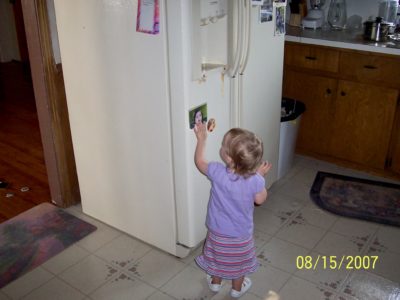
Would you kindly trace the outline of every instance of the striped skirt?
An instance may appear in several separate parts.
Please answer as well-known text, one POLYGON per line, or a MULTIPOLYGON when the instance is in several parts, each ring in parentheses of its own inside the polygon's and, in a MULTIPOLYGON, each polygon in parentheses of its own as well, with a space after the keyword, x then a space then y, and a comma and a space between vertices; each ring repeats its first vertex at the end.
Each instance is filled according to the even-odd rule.
POLYGON ((203 254, 195 258, 196 264, 208 274, 212 276, 217 276, 227 280, 239 278, 247 274, 255 272, 259 265, 256 258, 255 252, 254 241, 252 236, 244 238, 234 238, 225 236, 209 231, 203 248, 203 254))

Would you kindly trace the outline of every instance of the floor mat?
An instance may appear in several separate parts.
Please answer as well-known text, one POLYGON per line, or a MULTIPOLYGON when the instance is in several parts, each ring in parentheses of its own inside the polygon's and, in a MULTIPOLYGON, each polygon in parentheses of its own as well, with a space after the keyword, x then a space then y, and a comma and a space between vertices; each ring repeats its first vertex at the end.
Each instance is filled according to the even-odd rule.
POLYGON ((49 203, 43 203, 5 222, 0 224, 0 288, 41 264, 53 256, 59 253, 74 243, 96 230, 96 227, 80 219, 49 203))
POLYGON ((318 172, 310 192, 310 195, 316 204, 322 208, 339 215, 392 225, 396 226, 400 226, 400 185, 334 174, 322 172, 318 172))

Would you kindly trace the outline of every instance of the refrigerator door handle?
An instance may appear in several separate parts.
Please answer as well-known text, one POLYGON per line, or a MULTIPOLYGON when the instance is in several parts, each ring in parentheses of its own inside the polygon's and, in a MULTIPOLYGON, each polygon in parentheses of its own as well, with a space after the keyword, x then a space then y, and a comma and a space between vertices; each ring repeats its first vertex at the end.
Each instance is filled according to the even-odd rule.
MULTIPOLYGON (((232 22, 233 26, 237 25, 236 26, 237 30, 237 36, 236 45, 234 46, 235 54, 233 61, 233 64, 229 66, 228 73, 231 78, 234 78, 237 74, 240 66, 240 62, 242 57, 243 47, 243 17, 244 19, 243 13, 242 4, 244 0, 239 0, 232 3, 236 5, 237 15, 237 22, 232 22)), ((234 9, 233 8, 232 13, 236 10, 234 9)), ((233 14, 232 17, 233 19, 233 14)), ((234 33, 233 29, 232 30, 234 33)))
POLYGON ((247 65, 249 54, 250 39, 251 29, 251 0, 244 0, 244 3, 245 11, 243 31, 244 33, 243 44, 242 46, 244 50, 243 51, 240 65, 239 74, 243 75, 247 65))

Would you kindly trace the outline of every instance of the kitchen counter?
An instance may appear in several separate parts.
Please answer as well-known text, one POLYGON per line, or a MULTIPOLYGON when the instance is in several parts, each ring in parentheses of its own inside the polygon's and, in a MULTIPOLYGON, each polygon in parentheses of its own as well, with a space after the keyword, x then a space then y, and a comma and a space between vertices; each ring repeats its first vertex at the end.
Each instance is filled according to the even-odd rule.
POLYGON ((400 55, 400 41, 389 40, 385 42, 376 42, 364 40, 362 31, 353 31, 347 30, 339 31, 335 30, 319 29, 315 30, 311 29, 305 29, 288 25, 287 24, 285 40, 288 41, 310 44, 326 46, 372 52, 382 53, 396 55, 400 55))

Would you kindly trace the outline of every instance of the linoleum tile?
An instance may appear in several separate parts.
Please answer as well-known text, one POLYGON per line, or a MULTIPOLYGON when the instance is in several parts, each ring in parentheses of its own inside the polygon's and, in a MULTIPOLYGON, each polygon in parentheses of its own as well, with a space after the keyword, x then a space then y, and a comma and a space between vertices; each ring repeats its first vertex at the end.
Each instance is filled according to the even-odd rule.
POLYGON ((260 208, 256 208, 254 211, 254 226, 255 230, 261 231, 268 234, 273 235, 289 220, 290 216, 289 216, 285 214, 276 214, 265 209, 260 208))
POLYGON ((143 282, 131 276, 121 272, 118 276, 108 281, 103 285, 99 288, 90 294, 90 299, 103 300, 115 299, 122 300, 129 300, 133 299, 138 300, 143 300, 145 299, 156 291, 154 288, 143 282))
POLYGON ((86 296, 59 279, 58 278, 54 278, 39 288, 35 290, 23 298, 23 300, 38 300, 36 299, 45 300, 55 300, 53 299, 62 300, 70 300, 72 299, 77 300, 84 299, 86 296))
POLYGON ((310 251, 307 249, 296 245, 274 237, 262 248, 257 257, 259 262, 267 266, 270 265, 284 271, 289 273, 293 273, 296 269, 296 262, 297 256, 305 256, 310 251))
POLYGON ((318 285, 327 287, 336 291, 339 291, 348 277, 352 270, 347 269, 346 266, 347 261, 341 264, 338 257, 324 255, 320 253, 313 251, 305 257, 300 257, 296 263, 297 270, 294 275, 301 278, 314 283, 318 285))
POLYGON ((137 260, 142 257, 152 249, 151 246, 148 245, 125 234, 122 234, 95 252, 95 255, 100 257, 118 267, 123 268, 129 264, 137 260))
POLYGON ((394 282, 400 283, 400 254, 392 252, 388 250, 382 252, 378 252, 370 250, 366 252, 365 256, 362 256, 362 262, 358 264, 364 269, 366 269, 370 272, 381 276, 394 282), (372 256, 376 256, 377 258, 373 267, 372 262, 372 256))
POLYGON ((400 227, 388 226, 386 226, 382 225, 378 230, 371 246, 375 246, 378 249, 384 250, 385 249, 395 252, 400 254, 400 227))
POLYGON ((170 255, 160 251, 156 250, 152 250, 143 257, 137 261, 131 264, 127 268, 127 272, 132 275, 137 277, 153 286, 158 288, 163 285, 178 273, 184 269, 186 265, 170 255))
POLYGON ((73 287, 85 294, 89 294, 104 284, 109 280, 117 276, 119 272, 115 267, 94 255, 90 255, 78 264, 75 265, 60 274, 59 277, 73 287))
POLYGON ((299 215, 300 213, 302 217, 308 224, 316 226, 325 229, 329 230, 338 219, 339 217, 336 215, 315 206, 307 205, 307 206, 300 210, 299 215))
POLYGON ((47 271, 43 268, 39 266, 33 270, 22 276, 14 281, 13 281, 1 289, 2 292, 12 299, 19 299, 24 296, 28 294, 35 289, 41 286, 53 278, 54 275, 47 271))
POLYGON ((152 295, 147 298, 147 300, 175 300, 175 299, 168 295, 160 291, 156 291, 156 292, 152 294, 152 295))
POLYGON ((347 295, 354 297, 358 299, 367 300, 386 299, 391 300, 395 300, 400 299, 400 284, 391 281, 379 276, 362 270, 358 270, 353 272, 351 276, 343 287, 342 290, 342 294, 347 295))
POLYGON ((51 272, 55 274, 58 274, 63 271, 82 260, 90 254, 88 251, 74 244, 63 251, 42 264, 42 267, 51 272))
POLYGON ((276 193, 270 197, 268 197, 266 202, 260 207, 266 209, 267 209, 277 214, 285 214, 289 216, 292 215, 306 205, 307 202, 297 198, 283 194, 278 192, 279 193, 276 193))
POLYGON ((326 230, 309 224, 306 222, 301 213, 300 213, 291 220, 280 230, 276 234, 275 236, 281 239, 295 244, 310 250, 314 248, 315 246, 321 239, 325 234, 326 230))
POLYGON ((372 236, 377 230, 380 224, 371 222, 355 219, 343 217, 340 217, 336 222, 331 228, 330 231, 338 233, 344 235, 369 240, 372 236))
POLYGON ((325 255, 334 255, 339 256, 346 255, 344 256, 351 255, 360 255, 366 247, 368 241, 363 239, 365 238, 350 237, 342 235, 332 232, 328 232, 322 239, 315 247, 314 250, 325 255))
POLYGON ((178 299, 208 299, 214 296, 214 294, 208 287, 206 280, 206 273, 198 268, 193 267, 189 265, 183 271, 179 273, 160 289, 162 291, 169 295, 178 299))
POLYGON ((293 276, 285 285, 280 292, 281 299, 290 300, 323 300, 334 300, 337 296, 336 292, 330 289, 323 286, 320 286, 300 278, 293 276))
POLYGON ((280 269, 274 267, 270 265, 261 264, 259 268, 256 273, 249 275, 253 282, 253 286, 251 288, 250 292, 254 294, 263 299, 268 293, 270 291, 278 292, 285 284, 291 276, 291 274, 280 269))

